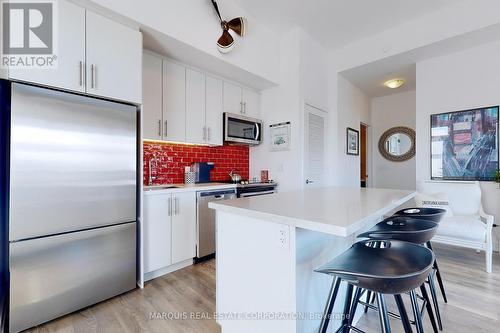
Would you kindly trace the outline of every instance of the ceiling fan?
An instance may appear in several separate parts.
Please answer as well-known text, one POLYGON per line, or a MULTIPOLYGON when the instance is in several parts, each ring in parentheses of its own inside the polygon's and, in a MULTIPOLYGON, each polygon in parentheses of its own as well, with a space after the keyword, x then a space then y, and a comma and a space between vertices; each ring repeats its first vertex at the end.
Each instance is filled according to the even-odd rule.
POLYGON ((233 31, 238 35, 242 37, 244 36, 247 23, 245 18, 241 17, 238 17, 228 21, 223 20, 217 5, 216 1, 212 0, 211 1, 220 20, 220 24, 223 31, 221 37, 218 39, 217 44, 218 50, 222 53, 226 53, 230 52, 233 48, 235 44, 234 37, 229 33, 229 29, 233 31))

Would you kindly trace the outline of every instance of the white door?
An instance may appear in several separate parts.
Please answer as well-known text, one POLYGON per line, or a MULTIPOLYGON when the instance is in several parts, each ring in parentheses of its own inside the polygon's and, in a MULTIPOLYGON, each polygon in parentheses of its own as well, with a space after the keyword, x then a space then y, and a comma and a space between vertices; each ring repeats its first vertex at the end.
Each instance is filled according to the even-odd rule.
POLYGON ((259 93, 256 92, 251 90, 245 89, 243 89, 242 93, 243 93, 242 97, 243 103, 243 112, 245 116, 256 118, 259 118, 260 114, 260 97, 259 93))
POLYGON ((186 138, 186 68, 164 59, 163 64, 163 139, 171 141, 181 142, 185 142, 186 138))
POLYGON ((239 114, 243 114, 242 101, 242 89, 238 86, 224 81, 223 89, 224 112, 239 114))
POLYGON ((55 50, 58 60, 56 69, 24 69, 10 70, 9 74, 12 79, 15 79, 68 90, 81 92, 85 92, 85 9, 75 5, 66 1, 58 1, 58 26, 57 47, 55 50))
POLYGON ((205 125, 205 100, 206 102, 205 78, 204 74, 190 69, 186 69, 186 141, 190 143, 205 143, 207 139, 207 129, 205 125))
POLYGON ((172 264, 194 258, 196 254, 195 244, 196 244, 196 192, 186 192, 184 193, 173 194, 173 205, 172 228, 172 264))
POLYGON ((304 159, 304 165, 305 187, 318 187, 323 185, 325 164, 326 120, 327 113, 321 110, 306 104, 304 109, 305 113, 305 127, 304 136, 305 140, 304 159))
POLYGON ((163 59, 148 53, 143 53, 143 92, 142 115, 142 123, 143 139, 162 140, 162 100, 163 96, 162 83, 162 65, 163 59))
POLYGON ((86 45, 87 63, 87 92, 91 94, 141 104, 142 100, 142 34, 138 31, 87 10, 86 15, 87 41, 86 45))
POLYGON ((207 138, 207 142, 212 145, 223 145, 223 84, 222 80, 206 76, 206 118, 207 138))
POLYGON ((144 225, 143 230, 144 270, 146 273, 154 271, 172 264, 171 220, 172 204, 172 198, 171 194, 164 194, 160 195, 144 195, 144 225))

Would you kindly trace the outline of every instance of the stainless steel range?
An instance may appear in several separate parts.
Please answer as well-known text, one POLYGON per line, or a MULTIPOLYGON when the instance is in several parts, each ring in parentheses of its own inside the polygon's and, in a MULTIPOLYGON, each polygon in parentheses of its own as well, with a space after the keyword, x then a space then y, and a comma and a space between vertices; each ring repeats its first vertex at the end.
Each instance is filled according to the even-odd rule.
POLYGON ((277 183, 271 182, 267 182, 265 183, 259 183, 237 184, 237 197, 240 198, 258 196, 271 194, 276 193, 277 189, 277 183))

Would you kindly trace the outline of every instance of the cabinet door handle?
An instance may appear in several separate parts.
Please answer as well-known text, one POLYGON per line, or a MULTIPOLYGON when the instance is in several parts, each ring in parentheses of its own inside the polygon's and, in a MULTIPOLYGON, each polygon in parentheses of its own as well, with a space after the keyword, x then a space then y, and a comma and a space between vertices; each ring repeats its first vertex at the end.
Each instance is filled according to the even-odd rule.
POLYGON ((83 61, 79 61, 79 85, 82 86, 83 84, 83 61))
POLYGON ((206 141, 207 139, 207 130, 206 126, 203 126, 203 141, 206 141))
POLYGON ((244 110, 244 114, 246 114, 246 110, 247 112, 246 107, 246 102, 244 102, 243 105, 244 110))
POLYGON ((158 120, 158 136, 161 137, 161 120, 158 120))
POLYGON ((168 216, 172 216, 172 199, 170 196, 168 199, 168 216))
POLYGON ((240 105, 240 113, 243 114, 244 114, 243 103, 241 100, 240 105))
POLYGON ((95 86, 94 80, 95 74, 94 75, 95 68, 94 64, 91 64, 91 88, 93 89, 95 86))
POLYGON ((209 126, 207 130, 208 134, 208 141, 212 140, 211 139, 211 129, 209 126))
POLYGON ((175 213, 173 214, 178 215, 179 213, 179 199, 180 198, 176 197, 174 199, 175 213))
POLYGON ((167 137, 168 135, 168 122, 166 119, 164 122, 164 136, 167 137))

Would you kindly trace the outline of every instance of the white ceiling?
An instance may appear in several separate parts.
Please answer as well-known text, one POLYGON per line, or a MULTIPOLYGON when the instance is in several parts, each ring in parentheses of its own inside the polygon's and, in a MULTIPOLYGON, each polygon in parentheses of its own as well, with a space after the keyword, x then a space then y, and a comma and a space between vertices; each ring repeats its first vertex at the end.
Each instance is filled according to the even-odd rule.
MULTIPOLYGON (((319 42, 329 48, 337 48, 370 36, 408 21, 441 9, 446 6, 454 4, 462 0, 233 0, 262 22, 279 33, 283 33, 295 26, 301 27, 319 42)), ((251 21, 248 28, 251 29, 251 21)), ((221 0, 222 5, 225 0, 221 0)))
POLYGON ((500 24, 496 24, 488 27, 419 48, 374 62, 344 71, 340 74, 343 76, 363 91, 369 97, 378 97, 410 90, 416 89, 416 63, 428 59, 441 56, 488 43, 497 42, 500 35, 500 24), (403 79, 407 82, 405 86, 397 89, 389 89, 382 84, 388 79, 399 78, 403 79))

